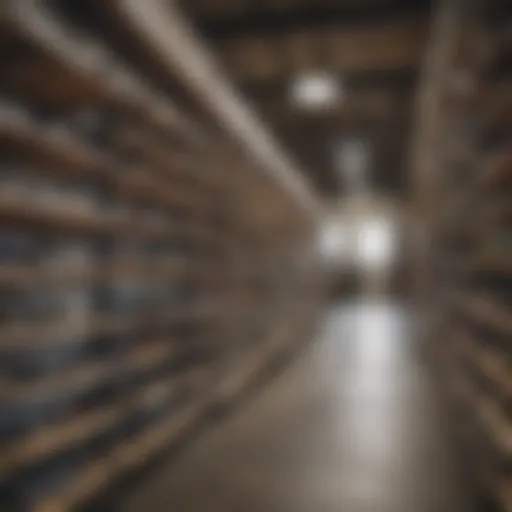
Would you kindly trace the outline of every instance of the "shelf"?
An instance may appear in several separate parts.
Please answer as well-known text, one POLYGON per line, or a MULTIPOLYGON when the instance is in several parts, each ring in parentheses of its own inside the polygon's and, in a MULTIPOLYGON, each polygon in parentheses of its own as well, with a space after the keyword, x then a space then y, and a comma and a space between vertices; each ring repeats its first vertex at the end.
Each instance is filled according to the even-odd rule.
MULTIPOLYGON (((0 122, 0 145, 10 154, 29 162, 35 162, 38 167, 43 167, 47 172, 56 173, 68 179, 87 178, 101 181, 120 191, 126 199, 151 201, 166 209, 199 207, 203 210, 211 201, 204 194, 188 190, 170 182, 163 187, 161 172, 157 173, 149 169, 143 170, 124 170, 115 160, 92 147, 80 141, 67 130, 52 131, 42 125, 38 125, 29 120, 24 110, 10 110, 6 111, 6 115, 0 122)), ((172 175, 167 177, 169 181, 172 175)))
POLYGON ((198 155, 166 146, 150 137, 150 134, 133 126, 118 130, 112 137, 110 144, 118 151, 125 151, 134 152, 154 169, 160 180, 171 179, 181 185, 193 186, 201 192, 209 192, 219 190, 219 175, 209 173, 204 170, 213 164, 211 152, 202 152, 198 155))
POLYGON ((80 414, 75 418, 63 424, 40 428, 33 434, 26 437, 17 442, 2 447, 3 456, 0 465, 0 478, 6 478, 28 464, 34 464, 42 460, 68 448, 74 444, 93 438, 103 432, 114 428, 115 424, 120 421, 123 409, 109 407, 80 414))
POLYGON ((0 396, 4 403, 14 403, 21 404, 42 403, 52 398, 67 397, 86 393, 113 381, 126 379, 135 374, 147 373, 171 361, 179 356, 182 351, 180 340, 169 338, 158 338, 154 339, 143 339, 120 355, 97 361, 85 361, 65 369, 28 382, 16 382, 11 379, 2 381, 2 392, 0 396))
POLYGON ((512 277, 512 251, 510 254, 494 250, 491 251, 485 250, 473 257, 469 262, 467 266, 467 272, 474 275, 476 274, 499 275, 507 277, 512 277))
POLYGON ((494 495, 498 496, 498 501, 503 508, 503 512, 512 512, 512 478, 508 477, 502 477, 493 479, 490 486, 494 495))
MULTIPOLYGON (((435 190, 436 202, 424 208, 439 208, 439 233, 431 232, 433 246, 437 247, 435 268, 440 270, 431 289, 450 289, 450 297, 431 296, 432 303, 443 298, 437 310, 445 313, 436 348, 445 386, 460 427, 460 435, 467 451, 474 479, 480 489, 505 505, 504 512, 512 512, 510 469, 512 458, 512 316, 510 287, 512 275, 512 255, 510 244, 512 213, 511 201, 512 165, 511 136, 512 93, 510 77, 510 20, 510 13, 504 10, 496 27, 487 16, 497 1, 476 0, 472 10, 454 7, 452 21, 457 25, 452 34, 459 33, 456 53, 437 84, 439 88, 437 119, 428 119, 440 131, 437 137, 425 138, 424 154, 435 153, 439 166, 435 190), (470 33, 466 33, 465 27, 471 27, 470 33)), ((499 0, 503 7, 509 3, 499 0)))
POLYGON ((129 210, 114 212, 91 211, 85 212, 44 204, 38 204, 25 198, 20 199, 3 197, 0 201, 0 227, 38 233, 49 233, 63 235, 71 235, 85 237, 112 237, 144 241, 171 240, 179 237, 187 239, 195 239, 209 241, 216 239, 216 235, 212 230, 199 225, 195 226, 193 220, 183 221, 172 220, 165 217, 149 218, 129 210))
POLYGON ((199 274, 206 274, 206 269, 193 265, 182 258, 169 257, 146 262, 115 259, 111 261, 99 262, 92 259, 82 267, 59 265, 46 266, 42 264, 18 264, 0 263, 0 286, 7 286, 27 290, 38 287, 45 287, 51 290, 62 289, 63 287, 92 286, 101 284, 110 285, 120 281, 127 281, 131 283, 138 283, 145 282, 154 283, 180 277, 191 268, 199 274))
POLYGON ((512 150, 508 149, 505 149, 490 157, 484 166, 482 177, 480 184, 485 190, 495 190, 501 187, 512 185, 512 150))
POLYGON ((17 353, 21 350, 45 349, 73 345, 77 343, 77 338, 82 344, 88 339, 108 334, 119 334, 137 330, 168 327, 176 323, 204 319, 218 312, 218 306, 206 301, 201 301, 197 303, 173 308, 169 307, 162 311, 149 311, 145 313, 120 315, 104 315, 94 314, 89 317, 72 320, 59 319, 36 323, 14 322, 7 326, 0 328, 0 350, 17 353))
MULTIPOLYGON (((220 126, 219 116, 200 108, 182 113, 182 106, 205 106, 200 92, 189 90, 191 103, 180 100, 178 108, 169 97, 168 70, 162 70, 161 81, 141 61, 129 54, 139 43, 117 45, 113 17, 88 32, 79 21, 75 24, 53 1, 13 0, 0 5, 0 46, 3 101, 0 105, 0 148, 4 162, 3 192, 0 196, 0 226, 4 231, 0 284, 11 313, 0 326, 0 404, 7 417, 2 422, 0 473, 8 495, 34 511, 67 512, 92 500, 117 479, 143 465, 181 437, 219 403, 219 381, 234 403, 286 353, 312 320, 308 313, 315 301, 304 275, 313 280, 313 269, 287 266, 293 248, 314 232, 314 223, 261 166, 248 157, 220 126), (68 479, 58 490, 33 488, 76 455, 84 464, 66 470, 68 479), (199 125, 188 115, 204 114, 199 125)), ((109 5, 84 3, 83 7, 107 18, 107 11, 119 18, 109 5)))
POLYGON ((458 355, 468 357, 475 369, 489 381, 493 383, 494 389, 498 391, 497 398, 502 396, 506 399, 512 399, 512 380, 510 377, 511 361, 509 357, 498 349, 495 349, 487 344, 479 343, 470 333, 467 328, 459 340, 460 346, 458 355))
POLYGON ((123 220, 113 215, 101 215, 93 213, 83 213, 61 209, 41 207, 25 200, 17 200, 13 198, 8 200, 4 197, 0 202, 0 226, 25 230, 46 231, 50 229, 54 232, 69 234, 79 234, 83 236, 99 236, 112 235, 127 230, 128 219, 123 220))
POLYGON ((113 429, 124 420, 137 413, 141 408, 154 407, 160 403, 168 401, 177 394, 179 378, 174 376, 171 378, 167 377, 156 383, 152 383, 146 388, 138 392, 133 396, 128 396, 119 404, 115 405, 111 404, 86 411, 60 423, 40 428, 35 432, 27 435, 16 441, 2 447, 2 458, 0 462, 0 477, 4 478, 30 464, 35 464, 43 459, 64 451, 79 443, 91 440, 113 429))
MULTIPOLYGON (((215 404, 215 397, 209 396, 207 398, 184 406, 181 411, 165 420, 161 424, 154 426, 135 438, 125 441, 112 450, 108 458, 96 460, 87 465, 72 482, 50 497, 35 505, 33 510, 43 512, 49 511, 56 512, 67 512, 77 505, 84 503, 114 481, 128 472, 141 468, 159 451, 164 447, 168 447, 170 443, 175 442, 195 423, 206 415, 211 406, 215 404)), ((261 372, 272 359, 286 348, 286 341, 290 339, 291 332, 290 328, 281 327, 275 334, 261 346, 256 349, 245 360, 247 373, 230 380, 230 398, 244 392, 245 389, 261 372)), ((204 372, 199 372, 199 381, 204 381, 204 372)))
POLYGON ((133 438, 125 441, 112 448, 108 456, 94 460, 81 469, 77 477, 55 494, 35 504, 31 509, 35 512, 68 512, 76 506, 89 500, 107 486, 127 473, 144 466, 148 460, 163 448, 178 441, 182 435, 205 416, 208 410, 209 402, 200 399, 185 406, 178 412, 173 411, 164 421, 133 438))
MULTIPOLYGON (((87 75, 77 66, 76 60, 71 67, 55 53, 52 45, 39 45, 39 38, 22 25, 26 21, 30 24, 29 18, 24 18, 24 13, 20 13, 20 19, 16 19, 12 12, 6 12, 14 7, 2 6, 1 28, 3 32, 7 34, 14 48, 26 57, 10 64, 5 64, 0 67, 3 79, 2 84, 2 90, 10 96, 29 101, 36 100, 39 104, 51 109, 63 111, 80 111, 89 107, 96 107, 113 100, 111 92, 105 83, 100 82, 99 76, 87 75)), ((46 27, 41 26, 37 29, 44 31, 46 27)))
POLYGON ((487 438, 485 441, 490 442, 494 450, 499 457, 503 459, 509 459, 512 455, 512 426, 498 404, 481 394, 471 383, 466 377, 459 376, 457 382, 457 386, 460 393, 475 415, 475 419, 483 430, 487 438))
POLYGON ((482 296, 471 296, 459 295, 456 300, 456 307, 470 318, 487 326, 503 334, 512 335, 512 315, 509 309, 504 305, 490 298, 482 296))
POLYGON ((205 136, 199 128, 173 105, 153 90, 127 68, 122 66, 106 48, 96 41, 80 36, 64 26, 61 20, 46 7, 42 7, 37 0, 28 0, 23 2, 15 2, 2 7, 2 28, 6 34, 26 45, 32 46, 36 59, 9 71, 10 83, 16 92, 25 91, 28 96, 37 98, 48 106, 66 108, 102 106, 108 103, 121 106, 128 111, 136 114, 166 133, 178 134, 194 144, 204 144, 205 136))
POLYGON ((481 111, 482 121, 487 130, 494 130, 500 127, 504 127, 508 129, 509 124, 512 113, 512 84, 510 80, 506 80, 488 85, 482 95, 479 102, 479 110, 481 111))
POLYGON ((71 135, 71 131, 63 129, 57 131, 43 125, 38 125, 30 120, 27 111, 2 108, 0 111, 2 115, 0 121, 0 142, 2 150, 9 155, 20 156, 27 160, 32 160, 49 171, 71 177, 91 177, 95 178, 99 176, 106 178, 113 174, 110 170, 113 164, 107 162, 95 149, 86 146, 71 135))

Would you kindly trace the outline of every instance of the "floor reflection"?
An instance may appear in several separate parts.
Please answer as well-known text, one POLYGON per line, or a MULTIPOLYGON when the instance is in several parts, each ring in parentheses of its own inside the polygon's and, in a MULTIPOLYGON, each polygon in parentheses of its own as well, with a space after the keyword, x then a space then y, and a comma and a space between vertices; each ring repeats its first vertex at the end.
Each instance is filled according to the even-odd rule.
POLYGON ((211 511, 240 512, 471 512, 469 497, 455 460, 441 409, 435 394, 431 375, 419 358, 410 314, 397 303, 371 301, 334 307, 328 315, 313 347, 257 399, 234 417, 200 439, 195 445, 129 498, 125 508, 129 512, 171 510, 197 512, 211 511))

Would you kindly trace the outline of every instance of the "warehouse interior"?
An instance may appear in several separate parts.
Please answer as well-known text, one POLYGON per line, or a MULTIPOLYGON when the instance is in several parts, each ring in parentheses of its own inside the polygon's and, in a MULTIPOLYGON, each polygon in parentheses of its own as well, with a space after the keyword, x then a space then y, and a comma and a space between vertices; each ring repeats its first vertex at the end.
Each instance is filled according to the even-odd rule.
POLYGON ((0 3, 0 299, 0 511, 13 512, 341 512, 512 512, 512 4, 507 0, 5 0, 0 3))

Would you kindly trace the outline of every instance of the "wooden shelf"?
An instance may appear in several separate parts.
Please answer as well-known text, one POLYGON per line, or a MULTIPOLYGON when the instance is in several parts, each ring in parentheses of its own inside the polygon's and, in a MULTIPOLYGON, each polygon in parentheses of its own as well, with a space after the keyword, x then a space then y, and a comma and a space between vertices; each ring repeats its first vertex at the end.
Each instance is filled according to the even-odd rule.
POLYGON ((491 492, 498 497, 498 501, 503 508, 503 512, 512 512, 512 479, 509 477, 494 478, 491 484, 491 492))
POLYGON ((83 236, 99 236, 112 235, 128 229, 129 219, 123 219, 113 215, 102 215, 91 213, 85 213, 40 207, 26 200, 21 201, 14 199, 8 200, 4 198, 0 203, 0 226, 24 230, 46 231, 50 229, 54 232, 79 234, 83 236))
POLYGON ((114 480, 129 472, 141 467, 158 451, 172 443, 178 441, 181 436, 204 416, 208 409, 209 402, 200 399, 185 406, 177 413, 173 411, 166 420, 139 435, 120 444, 113 448, 107 457, 95 460, 84 467, 76 478, 71 481, 70 485, 62 489, 39 503, 35 504, 33 508, 34 512, 67 512, 77 505, 86 501, 99 492, 114 480))
POLYGON ((508 128, 511 114, 512 116, 512 84, 510 79, 489 85, 481 96, 479 102, 479 108, 482 118, 482 123, 487 130, 494 130, 498 127, 503 127, 508 128))
POLYGON ((75 344, 77 338, 81 340, 102 335, 127 332, 158 327, 164 328, 180 322, 203 319, 217 312, 219 306, 206 301, 194 304, 177 306, 174 310, 170 306, 163 311, 153 311, 135 315, 93 315, 89 318, 83 318, 78 321, 74 320, 59 319, 38 323, 15 322, 0 329, 0 350, 11 351, 65 346, 71 344, 75 344))
POLYGON ((471 428, 475 427, 475 433, 472 441, 476 443, 484 443, 483 448, 488 452, 488 446, 492 447, 492 453, 489 453, 490 459, 485 462, 481 461, 480 475, 495 472, 499 465, 500 461, 509 459, 512 454, 511 427, 506 416, 499 405, 493 400, 483 394, 476 388, 468 377, 459 373, 457 376, 453 376, 451 382, 452 389, 456 401, 465 405, 465 409, 471 414, 471 428))
POLYGON ((495 190, 503 186, 508 186, 512 184, 512 150, 506 149, 490 157, 485 164, 482 174, 481 186, 486 189, 495 190))
POLYGON ((3 456, 0 462, 0 476, 4 478, 25 466, 39 462, 43 459, 57 454, 81 442, 92 439, 113 429, 123 421, 149 407, 155 407, 163 403, 167 403, 178 396, 179 376, 170 376, 150 385, 135 395, 126 397, 122 403, 112 404, 86 411, 60 423, 44 427, 14 442, 2 447, 3 456))
MULTIPOLYGON (((128 54, 135 45, 117 46, 114 35, 101 23, 90 34, 48 2, 26 0, 0 6, 0 54, 4 101, 0 106, 0 144, 5 170, 0 205, 0 227, 4 230, 0 269, 0 283, 12 314, 0 326, 1 355, 0 402, 7 415, 1 426, 0 445, 3 449, 0 472, 14 501, 30 502, 33 482, 37 487, 57 465, 77 456, 84 464, 68 471, 69 479, 57 490, 41 489, 27 506, 34 511, 67 512, 93 499, 124 474, 138 469, 195 425, 221 398, 217 390, 223 378, 229 398, 236 402, 257 378, 265 378, 265 369, 286 353, 309 324, 318 292, 314 285, 314 262, 299 269, 288 264, 297 247, 305 247, 316 226, 267 172, 265 158, 255 163, 226 135, 217 116, 203 110, 200 125, 181 107, 204 104, 197 91, 190 91, 191 105, 168 97, 168 69, 161 69, 164 84, 142 63, 128 54), (59 302, 76 301, 84 306, 60 309, 59 302)), ((110 6, 84 5, 84 9, 108 11, 110 6)))
POLYGON ((512 421, 510 416, 512 403, 512 313, 509 290, 512 271, 511 254, 508 245, 512 215, 510 196, 512 181, 511 123, 512 95, 510 85, 510 12, 500 15, 499 26, 487 16, 497 3, 477 0, 471 11, 454 5, 450 15, 454 26, 451 32, 457 38, 453 42, 457 50, 435 83, 440 93, 432 90, 437 117, 428 120, 429 125, 440 131, 433 137, 425 137, 424 154, 436 154, 438 180, 434 187, 437 195, 430 208, 439 209, 437 233, 432 230, 433 245, 437 247, 436 268, 440 270, 436 286, 453 290, 438 310, 444 309, 443 327, 438 334, 437 358, 456 418, 460 424, 460 435, 468 453, 471 467, 479 487, 503 504, 506 512, 512 512, 509 471, 512 458, 512 421), (437 141, 443 141, 441 150, 437 141))
POLYGON ((510 377, 510 369, 511 361, 509 356, 498 349, 482 342, 478 342, 474 335, 466 328, 462 334, 456 340, 458 343, 457 354, 458 360, 466 360, 470 362, 473 369, 476 369, 479 375, 485 378, 486 381, 492 383, 492 387, 491 394, 493 394, 497 402, 510 402, 512 398, 512 380, 510 377))
POLYGON ((23 404, 39 403, 63 396, 70 396, 86 393, 91 390, 102 386, 112 381, 121 380, 137 373, 148 373, 164 364, 173 360, 183 352, 181 340, 170 338, 158 338, 154 339, 144 339, 120 355, 97 361, 85 361, 74 365, 59 372, 53 372, 41 378, 26 382, 3 379, 0 397, 3 402, 23 404))
POLYGON ((167 180, 171 179, 176 183, 191 186, 200 192, 209 192, 218 190, 222 176, 204 171, 213 164, 211 159, 215 156, 209 152, 203 152, 198 155, 193 153, 174 149, 154 140, 147 131, 141 131, 136 125, 119 129, 112 136, 111 145, 118 151, 128 151, 136 154, 154 169, 160 180, 167 180))
POLYGON ((482 274, 493 275, 512 276, 512 253, 510 254, 494 250, 484 250, 479 254, 475 255, 469 262, 467 266, 467 272, 471 274, 482 274))
POLYGON ((19 5, 7 5, 3 7, 2 18, 2 29, 15 40, 32 48, 36 60, 8 71, 9 82, 18 92, 23 91, 27 96, 35 98, 48 106, 60 108, 102 106, 107 102, 117 105, 143 118, 152 126, 157 127, 165 133, 178 134, 197 144, 204 142, 204 135, 198 127, 175 107, 170 104, 123 66, 101 45, 85 38, 80 38, 72 31, 62 26, 61 20, 47 9, 42 9, 35 0, 30 0, 19 5), (100 72, 109 69, 108 73, 100 72))
POLYGON ((470 318, 479 322, 495 330, 500 333, 507 335, 512 334, 512 314, 506 307, 488 297, 480 296, 469 296, 461 295, 456 300, 458 309, 470 318))
POLYGON ((204 194, 181 187, 162 187, 162 179, 161 172, 156 174, 149 169, 125 170, 112 158, 102 154, 91 146, 87 145, 70 135, 69 131, 49 132, 29 120, 24 111, 18 110, 7 114, 6 118, 0 121, 0 145, 9 154, 30 162, 36 162, 37 166, 42 167, 53 174, 57 173, 67 179, 88 178, 99 180, 121 192, 126 199, 151 201, 167 209, 188 209, 205 208, 209 203, 208 197, 204 194))
POLYGON ((18 442, 10 443, 2 448, 3 456, 0 465, 0 477, 5 478, 19 470, 27 464, 35 464, 43 459, 66 449, 73 445, 95 437, 101 433, 113 428, 120 419, 124 410, 119 406, 115 408, 111 407, 93 410, 82 414, 65 423, 39 429, 33 434, 23 438, 18 442))
POLYGON ((41 233, 50 232, 61 235, 78 235, 82 237, 123 237, 142 241, 171 240, 178 237, 208 241, 216 238, 215 233, 207 227, 194 224, 193 220, 179 221, 169 219, 164 216, 155 218, 144 218, 140 215, 130 211, 108 212, 96 211, 84 212, 45 204, 39 205, 27 198, 3 197, 0 201, 0 226, 22 231, 41 233))
POLYGON ((40 166, 49 171, 71 177, 101 177, 108 178, 111 173, 112 164, 108 162, 93 147, 87 147, 71 136, 69 131, 63 129, 58 131, 51 131, 35 124, 28 116, 28 112, 21 110, 11 110, 6 112, 4 108, 0 121, 0 148, 9 155, 20 155, 25 159, 34 161, 40 166))
POLYGON ((474 390, 470 397, 474 402, 478 420, 486 432, 489 439, 498 454, 505 459, 509 459, 512 455, 512 426, 498 404, 474 390))
MULTIPOLYGON (((72 287, 88 285, 111 285, 121 281, 128 281, 133 284, 143 282, 154 283, 182 277, 190 268, 190 264, 182 258, 169 257, 147 262, 114 259, 113 261, 99 262, 92 260, 85 266, 81 267, 65 266, 47 266, 35 264, 16 264, 0 263, 0 286, 8 286, 26 290, 37 287, 44 287, 52 289, 60 289, 64 287, 72 287)), ((200 267, 196 264, 192 267, 195 274, 199 276, 207 276, 210 271, 207 266, 200 267)))
MULTIPOLYGON (((121 444, 114 450, 108 460, 102 459, 94 461, 82 471, 69 487, 64 487, 52 497, 36 505, 34 510, 45 511, 67 512, 73 507, 86 501, 105 487, 128 471, 132 471, 144 465, 162 446, 166 446, 175 441, 194 423, 204 417, 210 407, 219 399, 219 395, 215 395, 215 401, 211 402, 213 397, 209 396, 207 400, 199 400, 188 405, 175 416, 171 416, 160 424, 149 429, 137 437, 121 444)), ((290 328, 280 327, 275 333, 264 345, 256 347, 247 357, 243 365, 246 371, 233 376, 229 383, 229 399, 233 400, 235 396, 241 394, 260 373, 272 359, 286 349, 292 333, 290 328)), ((199 382, 204 381, 204 372, 200 370, 199 375, 199 382)))

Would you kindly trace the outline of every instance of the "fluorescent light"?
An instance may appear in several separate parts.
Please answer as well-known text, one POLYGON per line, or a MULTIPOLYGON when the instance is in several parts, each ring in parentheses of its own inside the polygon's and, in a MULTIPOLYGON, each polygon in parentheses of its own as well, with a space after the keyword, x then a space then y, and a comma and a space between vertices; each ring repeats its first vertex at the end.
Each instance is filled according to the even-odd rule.
POLYGON ((341 90, 340 85, 336 77, 327 73, 309 73, 297 77, 292 83, 290 94, 292 103, 300 108, 317 110, 329 107, 340 101, 341 97, 341 90))

